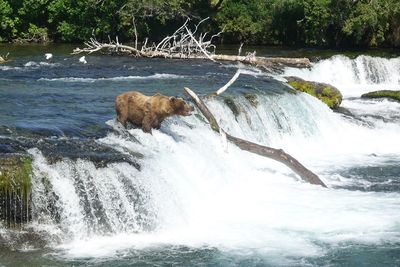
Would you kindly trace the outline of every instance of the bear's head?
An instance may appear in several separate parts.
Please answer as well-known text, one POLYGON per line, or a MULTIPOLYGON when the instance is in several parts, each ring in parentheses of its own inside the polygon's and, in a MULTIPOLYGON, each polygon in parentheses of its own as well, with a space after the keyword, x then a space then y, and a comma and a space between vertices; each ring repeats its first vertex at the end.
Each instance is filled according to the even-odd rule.
POLYGON ((170 97, 170 102, 175 114, 178 115, 185 116, 189 116, 194 109, 191 105, 187 104, 182 98, 170 97))

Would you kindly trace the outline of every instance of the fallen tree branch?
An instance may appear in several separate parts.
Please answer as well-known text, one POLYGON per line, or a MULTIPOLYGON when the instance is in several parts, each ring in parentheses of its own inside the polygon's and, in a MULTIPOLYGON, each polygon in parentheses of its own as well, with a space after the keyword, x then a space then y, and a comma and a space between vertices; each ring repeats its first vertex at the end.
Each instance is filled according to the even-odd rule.
POLYGON ((5 56, 1 55, 0 56, 0 63, 4 63, 8 61, 8 57, 9 53, 8 52, 5 56))
POLYGON ((324 187, 327 187, 320 179, 316 174, 309 170, 293 157, 285 152, 281 149, 275 149, 270 147, 264 146, 245 140, 235 137, 225 132, 219 125, 217 121, 213 115, 202 100, 197 96, 197 94, 190 89, 186 87, 184 89, 188 95, 192 98, 194 102, 201 112, 206 118, 210 124, 211 127, 214 131, 225 134, 227 139, 236 145, 243 150, 260 155, 266 157, 270 158, 284 164, 288 167, 305 181, 311 184, 320 185, 324 187))
POLYGON ((227 83, 222 87, 216 91, 214 95, 218 96, 219 95, 221 94, 228 89, 228 87, 232 85, 237 79, 239 76, 241 72, 239 68, 237 71, 228 83, 227 83))
POLYGON ((255 52, 249 53, 245 56, 240 56, 242 45, 240 46, 238 55, 219 55, 215 54, 216 45, 212 44, 213 39, 220 36, 223 31, 217 33, 206 39, 208 33, 197 33, 199 26, 210 18, 205 18, 195 25, 192 31, 189 26, 190 19, 188 18, 171 36, 167 36, 158 43, 147 47, 147 37, 140 48, 138 45, 136 23, 133 18, 133 22, 135 37, 135 42, 134 47, 120 44, 117 37, 115 42, 110 39, 108 43, 102 43, 93 38, 83 44, 87 47, 81 48, 77 48, 73 50, 72 54, 86 53, 90 54, 95 52, 104 51, 111 53, 125 54, 137 57, 158 58, 187 59, 205 59, 213 61, 223 61, 238 62, 268 69, 273 69, 283 67, 311 67, 311 62, 306 58, 284 58, 260 57, 255 55, 255 52))

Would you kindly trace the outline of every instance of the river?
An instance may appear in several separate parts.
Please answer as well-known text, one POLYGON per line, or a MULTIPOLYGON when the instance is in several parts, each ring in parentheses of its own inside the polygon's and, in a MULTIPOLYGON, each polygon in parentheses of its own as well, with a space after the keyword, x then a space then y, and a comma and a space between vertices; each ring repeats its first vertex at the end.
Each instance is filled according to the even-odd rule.
MULTIPOLYGON (((69 55, 74 47, 65 45, 43 46, 2 46, 0 54, 11 51, 12 61, 0 65, 0 153, 27 152, 33 159, 32 196, 32 221, 21 230, 12 230, 0 224, 0 266, 400 266, 400 103, 385 99, 360 99, 361 94, 378 89, 400 89, 400 58, 386 53, 382 56, 362 54, 348 56, 334 52, 307 52, 318 56, 310 69, 288 68, 265 72, 247 66, 198 60, 140 59, 120 56, 86 55, 87 64, 79 63, 79 56, 69 55), (188 86, 202 96, 226 84, 240 66, 242 74, 224 95, 206 102, 226 131, 236 136, 269 146, 284 149, 321 177, 328 189, 305 183, 284 166, 271 160, 242 151, 233 145, 225 143, 219 134, 212 132, 199 112, 189 117, 173 117, 166 120, 160 130, 153 130, 153 135, 145 134, 139 129, 124 130, 115 122, 114 99, 121 92, 136 90, 149 94, 159 93, 184 97, 183 88, 188 86), (344 99, 341 106, 345 112, 335 112, 313 97, 295 92, 282 81, 290 75, 334 85, 342 92, 344 99), (227 103, 227 99, 235 104, 239 112, 235 114, 227 103), (44 53, 54 53, 51 61, 45 61, 44 53)), ((286 52, 265 48, 260 55, 297 55, 295 50, 286 52)))

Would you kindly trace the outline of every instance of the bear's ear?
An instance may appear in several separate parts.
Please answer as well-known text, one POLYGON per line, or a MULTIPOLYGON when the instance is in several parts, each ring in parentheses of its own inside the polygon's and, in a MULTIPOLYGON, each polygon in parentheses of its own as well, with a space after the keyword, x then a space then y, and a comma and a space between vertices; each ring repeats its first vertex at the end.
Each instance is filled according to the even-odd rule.
POLYGON ((168 99, 172 102, 173 102, 177 99, 175 97, 171 97, 168 99))

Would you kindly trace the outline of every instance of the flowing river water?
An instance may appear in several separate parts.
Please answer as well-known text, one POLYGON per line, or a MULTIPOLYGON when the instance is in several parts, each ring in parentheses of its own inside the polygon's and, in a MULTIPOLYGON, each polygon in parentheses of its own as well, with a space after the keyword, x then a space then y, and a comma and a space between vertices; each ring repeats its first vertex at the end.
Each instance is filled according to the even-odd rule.
POLYGON ((87 64, 81 64, 77 58, 56 47, 34 47, 15 53, 13 60, 0 66, 0 153, 27 152, 33 159, 32 196, 32 222, 20 229, 10 229, 0 223, 0 266, 364 266, 400 266, 400 103, 385 99, 368 100, 359 98, 363 93, 379 89, 400 89, 400 58, 387 58, 362 55, 355 58, 337 55, 315 62, 310 69, 287 68, 280 71, 266 73, 246 66, 195 60, 141 59, 113 56, 86 56, 87 64), (138 90, 148 94, 183 95, 183 87, 189 87, 201 95, 214 91, 230 79, 238 67, 242 68, 242 75, 224 95, 206 102, 226 131, 233 135, 265 145, 284 149, 321 177, 329 188, 323 188, 305 183, 284 166, 271 160, 240 150, 232 144, 225 143, 217 133, 212 132, 199 112, 189 117, 175 117, 167 119, 159 130, 154 130, 153 135, 145 134, 139 129, 124 130, 115 121, 114 100, 117 95, 128 90, 138 90), (345 112, 334 112, 311 96, 296 92, 282 81, 289 75, 336 85, 344 96, 343 107, 345 112), (50 63, 44 59, 44 52, 52 52, 54 56, 50 63), (236 113, 227 102, 234 103, 236 113))

